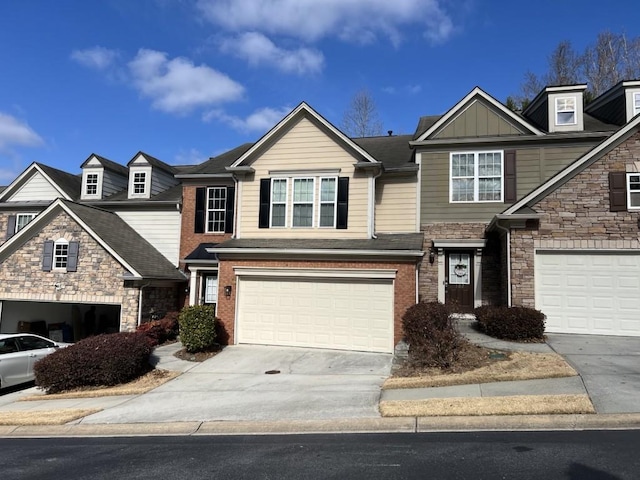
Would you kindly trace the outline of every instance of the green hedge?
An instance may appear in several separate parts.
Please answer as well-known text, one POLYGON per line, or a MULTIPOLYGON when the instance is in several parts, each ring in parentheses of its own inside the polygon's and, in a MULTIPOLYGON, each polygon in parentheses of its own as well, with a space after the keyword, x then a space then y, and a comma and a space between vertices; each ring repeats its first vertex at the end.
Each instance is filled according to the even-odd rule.
POLYGON ((38 361, 34 366, 35 380, 36 384, 48 393, 55 393, 76 388, 88 386, 110 386, 128 382, 144 374, 150 370, 149 358, 153 349, 147 337, 138 333, 115 333, 95 336, 84 339, 73 345, 60 349, 38 361))
POLYGON ((216 339, 216 324, 214 307, 205 305, 197 305, 183 308, 179 316, 179 323, 180 339, 183 345, 188 352, 192 353, 205 350, 213 346, 216 339))

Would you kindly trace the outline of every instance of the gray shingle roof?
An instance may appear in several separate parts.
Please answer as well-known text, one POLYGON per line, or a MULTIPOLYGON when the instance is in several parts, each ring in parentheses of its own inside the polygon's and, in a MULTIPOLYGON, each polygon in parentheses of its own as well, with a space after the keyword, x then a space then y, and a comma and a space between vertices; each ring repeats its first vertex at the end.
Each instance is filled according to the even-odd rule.
POLYGON ((130 199, 128 196, 128 189, 121 190, 101 200, 94 202, 98 204, 101 202, 129 202, 142 204, 163 201, 179 202, 182 198, 182 185, 178 184, 153 196, 148 199, 140 198, 130 199))
POLYGON ((93 157, 95 157, 101 163, 105 170, 109 170, 121 176, 128 177, 128 169, 124 166, 118 163, 108 159, 102 156, 92 153, 87 159, 81 166, 82 169, 88 161, 93 157))
POLYGON ((186 280, 185 276, 165 257, 146 240, 116 214, 99 208, 84 205, 64 200, 60 200, 75 214, 127 263, 146 279, 162 279, 180 281, 186 280))
POLYGON ((132 161, 136 159, 141 154, 147 161, 150 165, 159 169, 167 172, 171 174, 177 173, 176 169, 172 166, 144 152, 139 151, 128 164, 128 167, 132 161))
POLYGON ((408 234, 380 234, 374 239, 279 239, 275 238, 259 239, 242 238, 229 240, 217 245, 220 250, 229 249, 295 249, 318 250, 346 250, 401 251, 422 251, 424 236, 420 233, 412 233, 408 234))
POLYGON ((227 173, 226 168, 245 153, 255 144, 253 143, 246 143, 210 159, 192 169, 180 173, 189 174, 214 174, 227 173))
POLYGON ((431 116, 424 116, 420 117, 419 121, 412 139, 415 140, 419 137, 436 123, 443 115, 433 115, 431 116))
POLYGON ((413 139, 411 135, 398 135, 396 136, 387 136, 369 137, 353 138, 352 141, 368 152, 372 156, 377 160, 383 163, 385 170, 391 170, 405 167, 418 168, 413 161, 414 150, 410 148, 409 141, 413 139))
POLYGON ((46 175, 50 177, 71 199, 76 200, 80 198, 82 180, 80 175, 74 175, 66 172, 40 163, 36 163, 46 175))
POLYGON ((206 260, 213 261, 217 260, 217 255, 212 253, 208 253, 206 249, 211 248, 217 245, 217 243, 200 243, 190 254, 185 257, 185 260, 191 260, 189 261, 200 260, 206 260))

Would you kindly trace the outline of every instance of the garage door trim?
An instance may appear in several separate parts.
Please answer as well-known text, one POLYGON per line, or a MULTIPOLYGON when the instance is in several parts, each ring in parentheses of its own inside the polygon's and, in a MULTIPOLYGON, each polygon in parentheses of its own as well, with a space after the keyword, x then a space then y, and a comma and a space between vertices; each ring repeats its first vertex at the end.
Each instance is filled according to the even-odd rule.
POLYGON ((339 279, 352 278, 375 279, 395 279, 397 275, 397 270, 393 269, 326 269, 304 268, 293 268, 284 267, 280 268, 266 267, 234 267, 234 271, 237 277, 248 276, 271 277, 293 277, 316 278, 334 278, 339 279))

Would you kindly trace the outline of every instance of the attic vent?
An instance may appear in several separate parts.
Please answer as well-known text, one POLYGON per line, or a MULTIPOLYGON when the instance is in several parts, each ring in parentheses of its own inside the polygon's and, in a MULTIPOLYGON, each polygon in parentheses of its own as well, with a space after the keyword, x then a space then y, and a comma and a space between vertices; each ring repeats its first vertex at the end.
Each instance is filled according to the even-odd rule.
POLYGON ((388 136, 392 136, 393 132, 392 130, 388 130, 388 136))

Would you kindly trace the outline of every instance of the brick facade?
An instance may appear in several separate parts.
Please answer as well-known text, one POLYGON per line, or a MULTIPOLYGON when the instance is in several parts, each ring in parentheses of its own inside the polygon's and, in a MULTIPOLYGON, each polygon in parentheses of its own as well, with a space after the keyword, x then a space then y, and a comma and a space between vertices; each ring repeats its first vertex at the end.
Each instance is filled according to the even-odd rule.
POLYGON ((486 245, 482 252, 482 304, 504 304, 501 258, 503 254, 503 242, 500 235, 494 233, 486 234, 485 230, 488 224, 484 222, 476 223, 440 223, 422 224, 421 229, 424 236, 423 250, 425 251, 425 257, 420 266, 419 279, 419 297, 421 301, 438 301, 438 262, 431 263, 428 261, 429 253, 432 248, 434 240, 457 240, 486 239, 486 245))
POLYGON ((513 229, 511 235, 512 295, 513 305, 535 306, 535 288, 534 267, 535 249, 565 249, 602 250, 637 249, 640 253, 639 211, 611 212, 609 200, 609 172, 640 172, 640 133, 636 133, 627 140, 550 194, 532 207, 542 216, 538 222, 529 221, 524 229, 513 229))
POLYGON ((234 272, 234 267, 294 268, 351 269, 391 269, 398 270, 394 282, 394 346, 402 339, 402 317, 407 309, 415 304, 416 274, 416 267, 414 263, 402 263, 391 261, 369 262, 343 261, 293 261, 271 260, 227 260, 220 262, 219 275, 219 297, 216 316, 219 318, 229 337, 229 343, 233 344, 235 340, 234 329, 236 314, 237 277, 234 272), (223 290, 226 285, 232 286, 232 293, 230 297, 224 297, 223 290))

